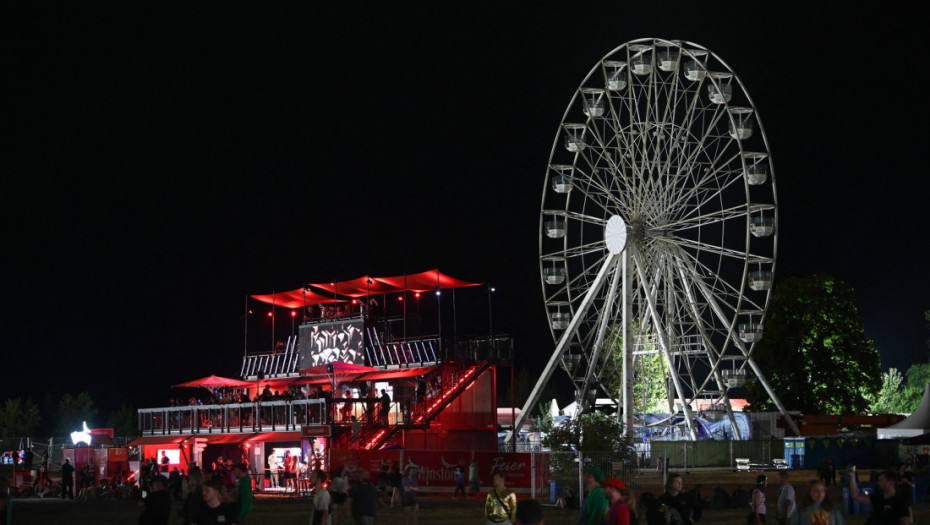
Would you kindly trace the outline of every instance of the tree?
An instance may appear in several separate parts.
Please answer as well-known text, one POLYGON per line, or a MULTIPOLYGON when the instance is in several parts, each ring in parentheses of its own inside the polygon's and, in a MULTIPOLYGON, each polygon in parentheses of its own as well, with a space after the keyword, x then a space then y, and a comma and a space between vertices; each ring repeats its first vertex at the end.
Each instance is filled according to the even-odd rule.
POLYGON ((111 412, 107 420, 107 427, 114 429, 114 435, 124 437, 135 437, 139 434, 136 410, 125 401, 119 408, 111 412))
MULTIPOLYGON (((630 339, 643 341, 639 346, 640 353, 634 356, 633 413, 668 412, 668 370, 664 359, 648 329, 640 331, 635 324, 632 328, 633 335, 630 339)), ((623 355, 622 332, 618 327, 610 335, 609 350, 615 364, 616 373, 611 375, 605 374, 605 384, 618 399, 622 399, 622 363, 623 355)))
POLYGON ((878 414, 892 414, 907 411, 902 409, 903 405, 903 398, 901 394, 902 389, 901 387, 904 377, 896 368, 890 368, 888 372, 882 375, 882 387, 877 396, 870 399, 870 412, 878 414))
POLYGON ((64 394, 59 403, 58 410, 58 425, 55 432, 59 435, 69 435, 71 432, 82 428, 82 423, 86 421, 90 421, 97 416, 97 410, 94 406, 90 393, 82 392, 75 397, 68 393, 64 394))
MULTIPOLYGON (((552 451, 562 451, 573 450, 585 453, 606 453, 597 455, 603 464, 599 465, 603 471, 609 472, 611 462, 623 462, 629 469, 630 475, 635 474, 636 466, 636 455, 632 438, 623 435, 623 424, 614 418, 595 412, 591 412, 556 425, 551 418, 540 420, 540 429, 544 434, 541 440, 542 445, 552 451)), ((549 458, 549 468, 553 476, 561 479, 575 477, 578 468, 574 454, 552 454, 549 458)))
MULTIPOLYGON (((806 277, 788 279, 779 284, 772 295, 765 324, 764 338, 756 347, 753 355, 772 387, 787 409, 816 414, 862 413, 869 405, 869 399, 877 397, 881 386, 881 362, 873 341, 867 336, 855 302, 855 293, 851 286, 830 276, 818 274, 806 277)), ((753 409, 772 410, 773 406, 760 381, 747 381, 748 399, 753 409)))
POLYGON ((34 435, 38 429, 41 422, 41 416, 37 405, 30 398, 23 401, 21 398, 7 399, 0 407, 0 437, 6 437, 10 438, 19 437, 25 437, 34 435))
POLYGON ((901 390, 901 399, 902 409, 899 411, 906 413, 913 412, 918 406, 924 394, 926 386, 930 381, 930 363, 914 364, 908 370, 906 374, 907 382, 901 390))

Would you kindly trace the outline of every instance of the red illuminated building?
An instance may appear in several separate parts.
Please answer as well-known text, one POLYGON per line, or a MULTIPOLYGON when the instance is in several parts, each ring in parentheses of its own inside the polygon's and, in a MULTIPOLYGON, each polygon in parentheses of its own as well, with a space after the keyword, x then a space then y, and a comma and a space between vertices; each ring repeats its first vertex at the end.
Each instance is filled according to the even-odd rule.
MULTIPOLYGON (((244 354, 238 379, 210 377, 175 386, 204 386, 225 399, 139 410, 140 437, 129 445, 141 447, 141 458, 168 456, 169 465, 186 470, 191 464, 210 465, 221 457, 237 462, 247 459, 257 474, 266 475, 272 460, 283 473, 285 458, 295 456, 310 466, 321 459, 349 466, 367 462, 376 467, 382 457, 398 461, 403 450, 417 450, 426 464, 434 451, 446 451, 434 462, 445 465, 454 457, 457 465, 476 459, 475 453, 497 454, 498 441, 496 374, 499 365, 511 366, 512 343, 509 337, 486 335, 467 337, 442 332, 442 321, 423 323, 419 310, 426 297, 437 304, 436 318, 443 313, 441 301, 455 301, 455 289, 468 288, 489 303, 480 283, 461 281, 434 270, 418 274, 392 277, 363 277, 347 281, 311 284, 290 292, 251 296, 255 300, 291 310, 288 316, 297 330, 284 342, 274 344, 270 352, 244 354), (382 399, 382 389, 390 399, 382 399)), ((430 474, 428 465, 424 466, 427 477, 445 478, 446 472, 430 474)), ((504 461, 488 456, 480 459, 489 465, 504 461)))

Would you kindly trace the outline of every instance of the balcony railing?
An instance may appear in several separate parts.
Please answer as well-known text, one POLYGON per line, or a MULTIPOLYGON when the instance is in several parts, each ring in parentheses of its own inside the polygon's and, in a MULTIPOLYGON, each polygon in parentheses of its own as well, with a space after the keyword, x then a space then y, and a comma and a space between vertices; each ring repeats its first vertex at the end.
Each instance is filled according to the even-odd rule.
POLYGON ((278 431, 298 431, 304 425, 328 424, 332 415, 327 413, 327 399, 286 400, 249 403, 241 403, 218 405, 200 405, 167 407, 140 409, 138 413, 141 435, 171 435, 229 433, 248 433, 278 431))

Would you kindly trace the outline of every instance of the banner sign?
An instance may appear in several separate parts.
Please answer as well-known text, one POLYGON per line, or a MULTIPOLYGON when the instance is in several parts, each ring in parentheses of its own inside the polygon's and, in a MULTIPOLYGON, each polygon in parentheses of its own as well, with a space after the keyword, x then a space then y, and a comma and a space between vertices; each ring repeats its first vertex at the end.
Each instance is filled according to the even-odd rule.
POLYGON ((317 437, 331 437, 332 429, 331 425, 306 425, 301 427, 301 439, 307 439, 317 437))

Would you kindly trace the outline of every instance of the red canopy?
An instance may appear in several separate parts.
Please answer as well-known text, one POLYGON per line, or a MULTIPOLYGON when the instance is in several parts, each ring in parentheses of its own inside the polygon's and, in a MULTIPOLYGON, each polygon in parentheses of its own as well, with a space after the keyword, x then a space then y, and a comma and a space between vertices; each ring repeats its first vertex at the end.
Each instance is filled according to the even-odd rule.
MULTIPOLYGON (((421 293, 443 289, 477 286, 483 284, 460 280, 441 273, 438 269, 415 274, 386 277, 363 276, 355 279, 325 283, 313 283, 309 285, 343 297, 361 297, 369 295, 410 291, 421 293)), ((315 293, 304 288, 275 294, 251 295, 256 299, 263 302, 291 308, 298 308, 306 305, 339 302, 338 300, 315 293)))
POLYGON ((231 387, 240 388, 254 386, 255 383, 212 375, 184 383, 173 386, 178 387, 204 387, 208 388, 225 387, 231 387))
POLYGON ((328 374, 328 367, 332 366, 335 374, 360 374, 364 372, 370 372, 378 370, 364 365, 359 365, 337 361, 330 363, 326 363, 303 369, 299 371, 301 375, 324 375, 328 374))
POLYGON ((311 283, 312 286, 343 296, 356 297, 361 297, 374 294, 390 293, 403 291, 403 287, 398 287, 385 283, 381 279, 369 276, 363 276, 352 280, 327 283, 311 283))
POLYGON ((442 289, 457 288, 475 286, 482 284, 460 280, 441 273, 438 269, 434 269, 416 274, 379 278, 380 281, 393 286, 410 291, 421 292, 435 291, 437 288, 442 289))
POLYGON ((308 305, 339 302, 333 298, 318 294, 306 288, 300 288, 300 289, 272 294, 256 295, 251 295, 255 299, 267 303, 288 308, 295 309, 308 305))

